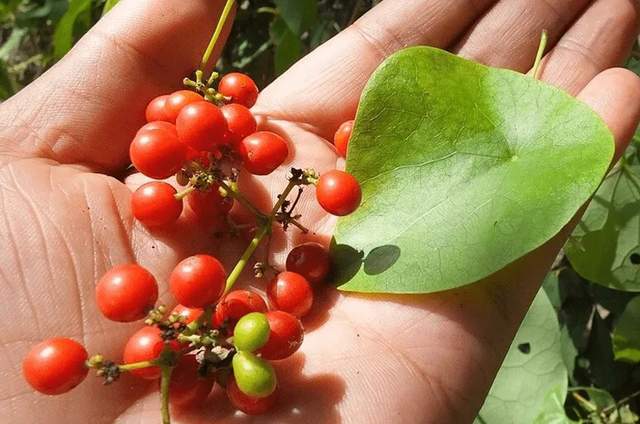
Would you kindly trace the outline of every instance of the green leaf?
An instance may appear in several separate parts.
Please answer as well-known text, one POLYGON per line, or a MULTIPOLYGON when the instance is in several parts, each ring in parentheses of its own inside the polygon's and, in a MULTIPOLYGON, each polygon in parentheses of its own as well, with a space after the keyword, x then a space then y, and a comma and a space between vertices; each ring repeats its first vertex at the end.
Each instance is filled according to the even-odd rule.
POLYGON ((597 386, 606 390, 614 391, 618 390, 626 384, 631 376, 632 366, 621 361, 615 361, 611 333, 611 329, 608 321, 600 317, 600 314, 596 311, 593 316, 591 333, 588 346, 585 354, 589 361, 590 365, 589 369, 592 382, 597 386))
POLYGON ((507 424, 530 424, 545 408, 545 398, 551 390, 558 390, 558 403, 563 404, 567 389, 567 370, 563 362, 560 341, 560 331, 555 311, 542 289, 536 297, 523 322, 496 377, 479 415, 479 422, 507 424))
POLYGON ((313 25, 317 17, 317 0, 274 0, 274 1, 281 17, 295 35, 300 36, 313 25))
POLYGON ((72 47, 74 40, 74 27, 77 21, 82 17, 83 13, 90 11, 91 5, 91 0, 70 0, 68 9, 57 24, 53 37, 54 57, 58 59, 65 55, 72 47))
POLYGON ((12 96, 16 91, 15 83, 6 68, 6 65, 4 61, 0 60, 0 100, 4 100, 12 96))
POLYGON ((303 46, 298 36, 291 31, 281 18, 276 18, 272 23, 270 30, 272 39, 275 45, 274 56, 274 64, 276 76, 282 74, 301 57, 303 50, 303 46))
POLYGON ((640 292, 640 213, 640 149, 640 142, 636 141, 627 150, 622 160, 616 165, 597 192, 565 249, 571 264, 580 275, 589 280, 617 290, 640 292))
POLYGON ((111 10, 119 1, 120 0, 106 0, 106 1, 103 8, 102 15, 103 16, 111 10))
POLYGON ((546 394, 543 404, 542 410, 538 416, 534 419, 533 424, 572 424, 577 422, 567 417, 564 408, 564 402, 566 397, 567 391, 566 387, 558 386, 546 394))
POLYGON ((614 327, 613 336, 613 348, 615 359, 635 363, 640 362, 640 295, 629 302, 626 308, 614 327))
POLYGON ((343 290, 367 292, 420 293, 444 290, 472 283, 497 271, 541 245, 555 235, 595 191, 608 168, 614 149, 612 134, 591 109, 558 89, 512 71, 489 68, 434 48, 414 47, 398 52, 385 61, 373 75, 363 93, 349 150, 347 169, 362 183, 363 203, 355 213, 340 220, 335 234, 334 257, 339 264, 336 277, 343 290), (362 252, 365 262, 349 261, 339 255, 349 255, 349 251, 362 252), (379 259, 384 260, 384 266, 375 266, 379 259))
POLYGON ((15 27, 11 32, 10 36, 6 41, 0 48, 0 60, 8 60, 10 56, 20 45, 24 36, 28 33, 26 28, 15 27))

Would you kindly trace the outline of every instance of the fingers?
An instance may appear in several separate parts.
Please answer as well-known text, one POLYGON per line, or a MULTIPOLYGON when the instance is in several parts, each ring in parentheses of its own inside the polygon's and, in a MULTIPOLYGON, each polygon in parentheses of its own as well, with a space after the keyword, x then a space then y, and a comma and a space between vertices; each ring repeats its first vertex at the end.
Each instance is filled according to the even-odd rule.
POLYGON ((548 30, 550 43, 553 44, 561 36, 563 32, 588 4, 591 0, 503 0, 488 12, 463 39, 454 50, 462 56, 491 66, 506 68, 523 72, 531 67, 539 43, 540 35, 543 29, 548 30))
POLYGON ((256 112, 267 112, 276 119, 285 119, 310 125, 326 137, 332 134, 343 121, 353 118, 362 89, 373 71, 387 56, 402 48, 413 45, 423 44, 446 48, 496 0, 385 0, 350 27, 316 50, 294 66, 265 90, 261 96, 256 112))
MULTIPOLYGON (((9 148, 21 154, 47 157, 62 163, 81 163, 97 170, 113 170, 127 163, 128 146, 135 132, 143 122, 145 105, 155 96, 180 87, 182 78, 191 74, 198 64, 223 7, 224 0, 193 0, 177 2, 173 0, 124 0, 101 20, 74 48, 67 56, 44 75, 17 95, 3 104, 0 110, 1 121, 7 123, 0 130, 0 149, 9 148), (8 140, 19 140, 18 144, 7 145, 8 140)), ((226 38, 229 25, 222 38, 226 38)))
POLYGON ((627 147, 635 132, 640 120, 640 78, 630 71, 622 68, 613 68, 599 74, 587 84, 577 97, 591 107, 605 122, 613 133, 616 147, 615 163, 627 147))
POLYGON ((627 56, 633 44, 638 31, 638 25, 640 17, 640 6, 636 0, 599 0, 589 7, 585 12, 558 42, 543 61, 541 78, 551 84, 562 88, 574 96, 596 75, 605 69, 620 65, 627 56))

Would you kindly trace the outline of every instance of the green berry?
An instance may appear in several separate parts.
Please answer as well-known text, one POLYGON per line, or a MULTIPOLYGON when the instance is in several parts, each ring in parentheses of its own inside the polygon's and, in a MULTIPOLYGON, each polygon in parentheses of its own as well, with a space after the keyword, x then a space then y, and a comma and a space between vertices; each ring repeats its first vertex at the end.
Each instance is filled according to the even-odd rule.
POLYGON ((232 363, 235 380, 240 391, 249 396, 259 398, 266 397, 273 393, 276 387, 277 383, 275 372, 271 364, 249 352, 240 351, 234 355, 232 363))
POLYGON ((234 330, 234 346, 240 351, 252 352, 264 346, 268 341, 270 333, 270 326, 265 314, 257 312, 252 312, 242 317, 237 323, 234 330))

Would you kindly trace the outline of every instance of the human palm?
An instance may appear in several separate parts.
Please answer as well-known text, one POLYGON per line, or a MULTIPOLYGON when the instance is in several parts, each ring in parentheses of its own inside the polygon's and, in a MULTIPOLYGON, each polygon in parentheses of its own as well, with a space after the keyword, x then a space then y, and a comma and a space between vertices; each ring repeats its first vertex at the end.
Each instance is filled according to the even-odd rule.
MULTIPOLYGON (((137 261, 152 271, 161 283, 162 298, 167 302, 167 274, 180 259, 197 252, 210 252, 225 258, 228 267, 239 252, 238 241, 215 239, 187 214, 171 229, 151 232, 132 219, 129 203, 131 188, 142 181, 141 175, 124 176, 129 141, 142 123, 144 106, 154 96, 177 88, 176 83, 191 71, 220 12, 223 1, 123 0, 66 58, 29 87, 0 106, 0 196, 1 204, 0 317, 3 321, 0 399, 0 415, 9 422, 90 423, 160 421, 156 385, 125 377, 113 387, 105 388, 92 377, 70 393, 55 399, 32 393, 20 375, 20 360, 35 341, 58 334, 81 340, 89 350, 118 360, 124 342, 137 325, 113 324, 101 318, 94 301, 94 281, 114 264, 137 261)), ((283 399, 271 415, 254 419, 258 422, 469 423, 476 414, 514 334, 548 268, 566 238, 569 228, 533 253, 480 283, 443 293, 424 296, 354 295, 327 289, 306 324, 308 331, 301 352, 277 365, 283 399)), ((407 45, 424 44, 450 49, 478 61, 524 72, 530 67, 541 29, 548 28, 553 48, 547 56, 541 78, 581 98, 603 117, 615 135, 618 153, 624 149, 640 118, 640 81, 628 71, 613 69, 626 55, 637 33, 638 11, 633 0, 551 0, 532 2, 525 0, 385 0, 357 23, 317 50, 264 90, 254 110, 262 128, 278 132, 289 140, 292 152, 288 166, 313 167, 321 172, 341 165, 328 140, 340 123, 354 117, 359 95, 369 75, 386 56, 407 45)), ((189 411, 173 411, 177 423, 249 421, 248 416, 234 414, 217 387, 205 406, 189 411)), ((284 184, 284 168, 265 178, 242 176, 241 188, 260 208, 267 209, 284 184)), ((307 192, 299 210, 316 238, 327 243, 335 221, 319 210, 307 192)), ((282 264, 282 252, 305 237, 296 230, 275 234, 268 253, 275 264, 282 264)))

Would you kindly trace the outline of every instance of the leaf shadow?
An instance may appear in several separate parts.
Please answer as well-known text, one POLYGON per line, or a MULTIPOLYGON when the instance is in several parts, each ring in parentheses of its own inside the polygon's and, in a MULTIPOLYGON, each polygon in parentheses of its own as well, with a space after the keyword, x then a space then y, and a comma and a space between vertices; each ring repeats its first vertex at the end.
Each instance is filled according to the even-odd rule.
POLYGON ((332 265, 332 280, 337 287, 349 281, 361 270, 368 275, 378 275, 387 271, 397 262, 401 255, 401 249, 395 245, 384 245, 373 248, 365 255, 364 251, 355 249, 354 247, 344 244, 338 244, 334 237, 332 238, 330 250, 332 265))

